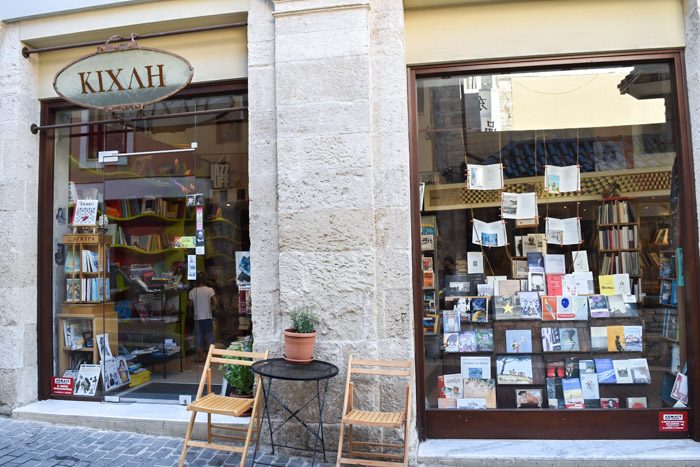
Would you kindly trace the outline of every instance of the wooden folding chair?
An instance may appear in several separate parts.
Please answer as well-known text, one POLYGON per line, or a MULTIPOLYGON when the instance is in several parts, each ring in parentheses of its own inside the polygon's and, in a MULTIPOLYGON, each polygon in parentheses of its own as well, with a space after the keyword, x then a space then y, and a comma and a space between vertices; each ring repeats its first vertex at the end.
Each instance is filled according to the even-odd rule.
POLYGON ((412 361, 371 360, 353 359, 351 354, 349 359, 336 465, 349 464, 368 466, 408 466, 408 452, 409 430, 411 415, 411 397, 412 361), (354 399, 354 388, 353 375, 374 375, 382 377, 405 377, 407 381, 405 392, 405 405, 403 410, 398 412, 378 412, 359 410, 355 408, 354 399), (368 442, 358 442, 353 437, 353 426, 364 426, 368 427, 404 429, 403 444, 368 442), (343 445, 345 425, 348 425, 348 457, 343 457, 343 445))
POLYGON ((262 411, 262 382, 259 376, 256 377, 257 385, 253 398, 243 398, 224 396, 212 393, 211 364, 229 364, 250 366, 256 361, 268 358, 268 353, 238 351, 217 349, 211 344, 204 366, 195 401, 187 405, 187 410, 192 412, 187 430, 179 463, 180 467, 184 465, 188 448, 192 446, 241 453, 241 467, 245 465, 247 451, 252 442, 256 442, 260 431, 262 411), (211 419, 212 414, 218 414, 240 417, 252 408, 247 428, 212 424, 211 419), (200 412, 207 413, 207 442, 191 440, 196 415, 200 412), (244 441, 243 446, 216 443, 212 443, 212 438, 219 438, 230 441, 244 441), (233 434, 212 433, 212 429, 233 431, 233 434), (207 385, 207 395, 203 396, 205 381, 207 385))

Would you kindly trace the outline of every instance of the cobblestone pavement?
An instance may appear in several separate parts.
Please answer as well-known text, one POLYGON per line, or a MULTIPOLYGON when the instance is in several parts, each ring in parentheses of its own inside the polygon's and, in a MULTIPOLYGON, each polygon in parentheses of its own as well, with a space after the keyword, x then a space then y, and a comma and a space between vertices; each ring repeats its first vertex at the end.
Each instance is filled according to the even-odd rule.
MULTIPOLYGON (((0 417, 0 466, 64 466, 68 467, 97 466, 126 466, 131 467, 144 466, 177 466, 182 446, 182 439, 176 438, 58 425, 0 417)), ((239 466, 240 455, 199 448, 189 448, 186 465, 197 466, 239 466)), ((311 465, 311 459, 273 455, 259 455, 258 460, 283 466, 305 467, 311 465)), ((327 453, 328 460, 333 459, 333 453, 327 453)), ((316 464, 328 467, 333 464, 316 464)))

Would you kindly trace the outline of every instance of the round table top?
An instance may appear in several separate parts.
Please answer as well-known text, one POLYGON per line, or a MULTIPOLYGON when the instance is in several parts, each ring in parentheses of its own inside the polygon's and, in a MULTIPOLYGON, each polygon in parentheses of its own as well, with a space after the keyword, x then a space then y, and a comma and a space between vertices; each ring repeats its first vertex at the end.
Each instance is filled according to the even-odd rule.
POLYGON ((286 380, 307 381, 319 380, 332 378, 338 374, 339 370, 337 366, 327 362, 315 360, 307 364, 302 364, 289 362, 282 358, 271 358, 273 359, 261 360, 253 363, 251 367, 252 371, 264 377, 286 380))

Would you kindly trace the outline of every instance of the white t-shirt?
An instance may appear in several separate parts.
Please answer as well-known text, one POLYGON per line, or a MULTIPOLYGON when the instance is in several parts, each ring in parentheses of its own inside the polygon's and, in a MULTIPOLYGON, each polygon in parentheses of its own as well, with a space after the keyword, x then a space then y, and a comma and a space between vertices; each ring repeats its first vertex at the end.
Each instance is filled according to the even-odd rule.
POLYGON ((215 295, 215 291, 211 288, 206 286, 199 286, 201 287, 196 287, 191 290, 188 295, 189 299, 193 302, 195 313, 195 320, 212 319, 211 308, 211 298, 215 295))

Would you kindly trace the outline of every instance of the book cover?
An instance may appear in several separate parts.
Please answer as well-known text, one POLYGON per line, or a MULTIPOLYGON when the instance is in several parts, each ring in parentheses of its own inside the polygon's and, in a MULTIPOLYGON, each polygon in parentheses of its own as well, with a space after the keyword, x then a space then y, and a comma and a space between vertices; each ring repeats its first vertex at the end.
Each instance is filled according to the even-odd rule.
POLYGON ((648 363, 646 358, 639 358, 635 359, 629 359, 628 362, 633 384, 651 384, 651 375, 649 370, 648 363))
POLYGON ((584 400, 600 399, 598 379, 596 373, 590 374, 586 373, 580 375, 581 386, 584 400))
POLYGON ((494 296, 494 316, 495 320, 513 320, 521 318, 521 308, 518 295, 513 295, 509 296, 494 296))
POLYGON ((496 385, 495 380, 490 378, 486 379, 474 378, 464 378, 463 396, 464 398, 483 399, 487 408, 497 408, 496 397, 496 385))
POLYGON ((457 399, 453 398, 438 398, 437 403, 438 401, 438 409, 456 409, 457 407, 457 399))
POLYGON ((544 256, 544 270, 546 274, 558 274, 562 275, 566 273, 565 266, 565 256, 561 254, 548 254, 544 256))
POLYGON ((469 331, 464 331, 459 334, 459 352, 477 352, 476 331, 474 330, 467 330, 469 331))
POLYGON ((596 372, 594 360, 590 359, 582 359, 580 360, 579 361, 579 374, 595 374, 596 372))
POLYGON ((555 360, 546 362, 546 376, 549 378, 557 378, 561 379, 566 377, 566 373, 565 364, 563 360, 555 360))
POLYGON ((456 333, 460 332, 460 314, 458 310, 454 309, 454 310, 442 310, 443 324, 443 330, 444 334, 452 333, 456 333))
POLYGON ((512 296, 517 294, 520 290, 520 280, 498 280, 499 295, 504 296, 512 296))
POLYGON ((76 203, 72 223, 75 226, 94 226, 97 224, 98 200, 94 199, 90 200, 86 199, 79 199, 76 203))
POLYGON ((519 279, 527 279, 529 270, 528 266, 527 261, 521 260, 512 260, 512 274, 514 278, 519 279))
POLYGON ((483 323, 488 322, 488 299, 484 297, 472 297, 470 301, 470 313, 472 322, 481 322, 483 323))
POLYGON ((565 378, 579 378, 580 372, 580 365, 578 357, 566 357, 564 360, 565 378))
POLYGON ((625 317, 639 317, 640 315, 639 307, 638 303, 634 302, 636 303, 625 303, 625 317))
POLYGON ((566 378, 562 380, 563 393, 564 395, 565 408, 570 409, 581 409, 585 408, 583 394, 580 380, 577 378, 572 378, 566 379, 566 378))
POLYGON ((487 409, 487 404, 486 399, 482 398, 464 398, 456 400, 456 408, 466 410, 476 410, 487 409))
POLYGON ((498 355, 496 364, 497 372, 497 383, 506 385, 519 384, 533 384, 532 356, 528 356, 508 354, 509 355, 498 355))
POLYGON ((444 352, 452 353, 459 352, 459 335, 458 331, 453 333, 445 333, 443 337, 444 352))
POLYGON ((671 281, 660 281, 660 296, 659 300, 661 304, 671 304, 671 281))
POLYGON ((548 377, 546 379, 546 386, 548 407, 552 409, 564 409, 564 400, 562 382, 562 378, 548 377))
POLYGON ((623 332, 624 334, 624 347, 625 351, 630 352, 643 352, 643 331, 642 326, 636 325, 630 326, 624 326, 623 332))
POLYGON ((559 296, 563 294, 563 279, 564 275, 560 274, 546 274, 546 288, 548 295, 553 296, 559 296))
POLYGON ((66 302, 76 302, 80 301, 80 279, 72 279, 68 278, 70 279, 66 279, 66 302))
POLYGON ((480 251, 472 252, 467 252, 467 272, 470 274, 475 274, 484 273, 483 253, 480 251))
POLYGON ((576 352, 580 351, 580 346, 578 333, 576 328, 560 328, 559 331, 561 350, 562 351, 576 352))
POLYGON ((633 382, 629 366, 629 360, 614 360, 612 361, 615 372, 616 384, 632 384, 633 382))
POLYGON ((603 408, 611 409, 615 408, 619 408, 619 399, 617 398, 601 398, 600 401, 600 407, 603 408))
POLYGON ((545 234, 533 233, 535 234, 528 234, 523 240, 523 252, 526 257, 529 252, 538 252, 543 254, 543 255, 547 253, 547 246, 545 234))
POLYGON ((647 398, 645 397, 628 397, 626 400, 627 404, 627 407, 631 409, 636 409, 647 408, 647 398))
POLYGON ((599 286, 600 294, 605 296, 614 295, 616 292, 615 284, 613 275, 601 275, 598 277, 599 281, 599 286))
POLYGON ((461 374, 464 379, 491 379, 491 359, 489 356, 469 357, 462 356, 460 359, 461 374))
POLYGON ((476 329, 477 351, 482 352, 493 352, 493 329, 476 329))
POLYGON ((544 256, 541 252, 537 251, 535 252, 529 252, 526 254, 527 258, 527 261, 529 272, 545 272, 544 256))
POLYGON ((521 315, 522 319, 541 319, 542 317, 541 304, 540 297, 538 292, 531 292, 520 292, 519 295, 521 310, 521 315))
POLYGON ((607 299, 604 295, 592 295, 588 297, 591 318, 609 318, 609 310, 608 306, 607 299))
POLYGON ((571 296, 574 317, 573 320, 585 321, 589 319, 588 297, 584 296, 571 296))
POLYGON ((94 396, 96 392, 100 380, 101 368, 100 364, 81 364, 79 368, 74 387, 74 395, 85 396, 94 396))
POLYGON ((547 286, 544 272, 533 272, 531 269, 528 275, 528 291, 532 291, 541 292, 541 294, 546 295, 547 293, 547 286))
POLYGON ((624 326, 608 326, 607 332, 608 338, 608 352, 621 352, 625 351, 624 342, 625 344, 624 333, 624 326))
POLYGON ((577 251, 572 251, 573 272, 587 272, 590 270, 589 267, 587 251, 585 250, 581 250, 577 251))
POLYGON ((573 297, 567 296, 557 296, 557 320, 574 320, 576 317, 576 312, 574 306, 573 297))
POLYGON ((516 408, 542 408, 543 402, 542 389, 527 389, 519 388, 515 389, 516 401, 516 408))
POLYGON ((542 348, 543 352, 556 352, 561 351, 561 343, 560 339, 559 328, 554 328, 544 327, 541 329, 542 343, 542 348))
POLYGON ((553 296, 542 296, 542 321, 555 321, 557 317, 557 297, 553 296))
POLYGON ((427 271, 423 271, 423 288, 427 289, 431 289, 435 288, 434 279, 434 272, 431 270, 427 271))
POLYGON ((609 358, 596 358, 594 360, 598 378, 598 384, 616 384, 616 379, 615 370, 613 366, 613 360, 609 358))
POLYGON ((688 404, 688 377, 684 374, 679 372, 676 375, 673 385, 671 389, 670 396, 675 399, 684 404, 688 404))
POLYGON ((462 395, 463 384, 461 374, 447 374, 438 376, 438 398, 452 398, 456 399, 461 397, 462 395))
POLYGON ((608 340, 607 327, 591 327, 591 345, 593 351, 607 351, 608 347, 608 340))
POLYGON ((626 317, 627 310, 622 295, 611 295, 607 297, 608 302, 609 314, 610 317, 626 317))
POLYGON ((532 353, 532 345, 531 330, 527 329, 508 329, 505 331, 506 343, 506 353, 532 353))
POLYGON ((626 273, 622 274, 613 274, 614 290, 614 294, 625 295, 631 295, 632 293, 630 281, 629 274, 626 273))
MULTIPOLYGON (((433 258, 431 257, 422 257, 422 270, 425 271, 433 271, 433 258)), ((194 248, 194 242, 192 242, 192 246, 189 248, 194 248)), ((176 243, 180 237, 176 237, 176 243)), ((178 248, 178 245, 173 247, 178 248)))

